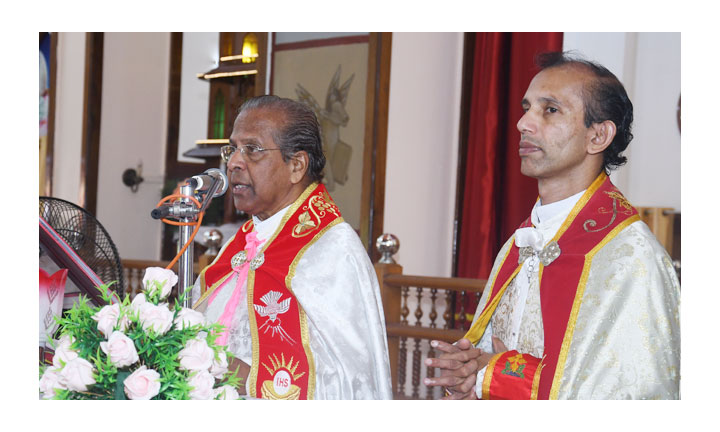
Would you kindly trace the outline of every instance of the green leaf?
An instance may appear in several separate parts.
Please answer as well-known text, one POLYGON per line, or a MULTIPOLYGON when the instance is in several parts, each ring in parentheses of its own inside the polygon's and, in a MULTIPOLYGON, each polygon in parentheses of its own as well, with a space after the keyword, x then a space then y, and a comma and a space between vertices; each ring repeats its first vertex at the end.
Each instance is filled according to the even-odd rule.
POLYGON ((127 371, 119 371, 117 374, 117 379, 114 390, 114 400, 126 400, 126 396, 124 390, 124 381, 131 373, 127 371))

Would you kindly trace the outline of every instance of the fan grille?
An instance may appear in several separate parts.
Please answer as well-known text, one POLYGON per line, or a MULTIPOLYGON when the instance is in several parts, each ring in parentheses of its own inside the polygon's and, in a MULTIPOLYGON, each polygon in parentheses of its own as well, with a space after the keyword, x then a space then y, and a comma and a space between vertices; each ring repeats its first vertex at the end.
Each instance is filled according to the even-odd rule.
POLYGON ((108 233, 95 217, 84 209, 70 202, 61 199, 48 197, 40 197, 39 204, 39 215, 45 219, 53 228, 98 276, 105 283, 117 281, 111 288, 122 298, 124 283, 122 266, 118 252, 108 233))

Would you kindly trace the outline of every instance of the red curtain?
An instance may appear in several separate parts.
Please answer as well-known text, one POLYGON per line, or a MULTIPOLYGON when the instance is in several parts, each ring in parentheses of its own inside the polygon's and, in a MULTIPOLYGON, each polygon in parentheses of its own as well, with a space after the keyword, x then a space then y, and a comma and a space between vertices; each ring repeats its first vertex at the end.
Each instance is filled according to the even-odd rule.
MULTIPOLYGON (((464 187, 460 221, 457 266, 457 277, 488 278, 495 257, 502 245, 528 215, 537 197, 537 185, 535 180, 520 174, 520 159, 518 153, 519 134, 516 125, 522 114, 521 100, 531 80, 538 71, 534 63, 535 56, 541 52, 562 50, 562 33, 476 33, 475 43, 466 153, 459 156, 465 159, 464 187)), ((462 303, 457 311, 463 311, 471 317, 475 310, 476 299, 457 299, 462 303)))

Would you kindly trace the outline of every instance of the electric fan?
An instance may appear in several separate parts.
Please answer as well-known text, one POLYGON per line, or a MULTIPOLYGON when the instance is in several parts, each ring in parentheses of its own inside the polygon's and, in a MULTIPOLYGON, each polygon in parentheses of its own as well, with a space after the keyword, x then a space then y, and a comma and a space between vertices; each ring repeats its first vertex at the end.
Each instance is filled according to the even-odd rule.
POLYGON ((88 267, 105 283, 118 281, 110 287, 119 298, 123 298, 124 280, 122 266, 117 249, 106 230, 95 217, 84 209, 70 202, 58 198, 46 197, 39 197, 39 215, 67 244, 88 267))

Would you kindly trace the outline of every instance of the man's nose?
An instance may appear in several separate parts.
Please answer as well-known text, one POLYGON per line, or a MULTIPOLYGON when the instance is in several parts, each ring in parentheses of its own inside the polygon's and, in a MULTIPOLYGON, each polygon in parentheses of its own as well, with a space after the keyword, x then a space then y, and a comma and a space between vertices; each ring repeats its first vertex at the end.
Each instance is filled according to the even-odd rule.
POLYGON ((245 159, 245 155, 242 153, 240 149, 237 149, 231 156, 227 163, 227 168, 229 172, 236 168, 242 169, 246 169, 247 163, 245 159))
POLYGON ((527 110, 524 114, 519 120, 517 124, 517 128, 521 134, 528 133, 534 133, 536 130, 536 123, 532 116, 531 111, 527 110))

